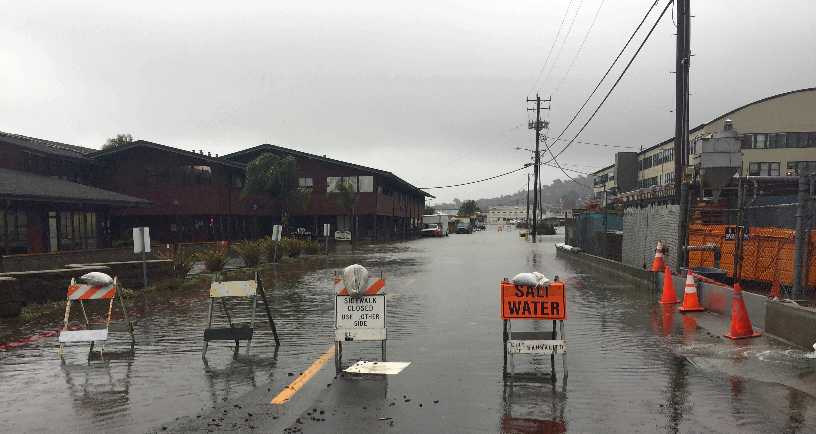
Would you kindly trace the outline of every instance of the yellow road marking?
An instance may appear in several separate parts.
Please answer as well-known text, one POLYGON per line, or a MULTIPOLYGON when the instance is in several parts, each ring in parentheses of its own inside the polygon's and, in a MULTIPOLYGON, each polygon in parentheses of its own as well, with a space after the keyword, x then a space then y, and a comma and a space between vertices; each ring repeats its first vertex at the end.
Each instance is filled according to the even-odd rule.
POLYGON ((333 344, 329 349, 325 352, 316 360, 300 375, 280 392, 277 394, 271 402, 271 404, 283 404, 289 401, 313 376, 319 372, 323 365, 331 359, 335 352, 335 348, 333 344))

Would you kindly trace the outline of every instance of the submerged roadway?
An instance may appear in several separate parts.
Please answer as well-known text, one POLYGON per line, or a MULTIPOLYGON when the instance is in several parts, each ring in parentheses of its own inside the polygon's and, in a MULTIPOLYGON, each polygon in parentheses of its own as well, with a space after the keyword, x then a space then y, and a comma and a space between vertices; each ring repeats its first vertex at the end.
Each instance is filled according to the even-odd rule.
MULTIPOLYGON (((734 342, 721 338, 728 320, 708 312, 683 315, 661 309, 651 288, 631 286, 597 271, 555 256, 555 245, 564 235, 542 237, 538 245, 523 241, 514 230, 498 232, 495 227, 473 234, 367 246, 326 259, 315 259, 301 270, 275 270, 271 302, 282 344, 277 352, 263 321, 249 355, 243 347, 235 359, 228 343, 211 344, 206 363, 200 358, 201 336, 206 320, 206 297, 182 294, 141 301, 135 354, 97 364, 81 363, 82 348, 68 353, 75 361, 60 365, 50 341, 3 353, 0 364, 0 427, 4 431, 179 431, 338 432, 488 432, 813 432, 816 428, 816 361, 811 354, 765 338, 734 342), (356 261, 385 276, 387 298, 387 360, 411 363, 397 375, 337 374, 333 349, 333 290, 330 273, 356 261), (565 281, 567 296, 566 357, 515 355, 511 376, 505 376, 498 287, 503 277, 534 270, 565 281)), ((345 344, 341 369, 359 360, 380 360, 380 345, 373 343, 345 344)), ((518 321, 513 330, 550 331, 550 322, 518 321)))

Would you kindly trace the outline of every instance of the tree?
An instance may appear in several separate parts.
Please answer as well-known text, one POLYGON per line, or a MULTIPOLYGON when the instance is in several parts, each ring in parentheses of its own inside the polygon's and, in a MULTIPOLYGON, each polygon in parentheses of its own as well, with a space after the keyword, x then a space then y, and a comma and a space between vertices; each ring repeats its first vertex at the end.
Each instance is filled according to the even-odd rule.
POLYGON ((298 185, 297 166, 295 158, 288 156, 283 157, 265 152, 248 164, 246 171, 246 180, 242 192, 242 196, 257 194, 267 195, 271 199, 278 201, 280 207, 282 224, 285 228, 288 222, 288 216, 291 208, 303 204, 308 196, 300 190, 298 185))
POLYGON ((424 215, 431 215, 436 214, 436 209, 432 206, 428 206, 426 205, 424 209, 424 215))
POLYGON ((117 134, 115 137, 107 139, 106 143, 103 145, 102 149, 107 149, 132 143, 133 139, 131 134, 127 133, 128 134, 117 134))
POLYGON ((476 201, 472 200, 467 200, 463 202, 462 201, 457 214, 459 216, 471 216, 476 213, 480 211, 479 207, 477 206, 476 201))

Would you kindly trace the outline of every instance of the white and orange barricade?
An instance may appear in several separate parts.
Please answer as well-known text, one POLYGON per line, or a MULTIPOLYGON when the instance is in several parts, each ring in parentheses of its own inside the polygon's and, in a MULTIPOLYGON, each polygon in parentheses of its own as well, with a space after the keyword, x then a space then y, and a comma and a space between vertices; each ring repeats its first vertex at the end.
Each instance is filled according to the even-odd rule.
POLYGON ((387 338, 386 325, 386 295, 383 291, 385 287, 385 281, 382 277, 376 278, 368 277, 363 279, 365 283, 365 290, 351 291, 345 287, 342 277, 336 274, 334 278, 335 302, 335 363, 337 371, 341 371, 343 343, 358 341, 381 341, 381 361, 386 362, 386 342, 387 338))
POLYGON ((208 326, 204 331, 204 341, 202 353, 202 358, 206 357, 209 342, 221 340, 234 341, 235 345, 234 352, 238 352, 241 339, 248 341, 247 352, 249 352, 254 333, 257 308, 257 298, 260 293, 272 332, 277 347, 280 343, 276 328, 265 292, 262 281, 258 273, 255 273, 255 279, 246 281, 215 281, 211 283, 209 294, 208 326), (251 302, 250 324, 242 324, 234 323, 226 302, 227 298, 234 299, 248 298, 251 302), (221 309, 227 320, 229 327, 213 327, 214 306, 216 299, 220 302, 221 309))
MULTIPOLYGON (((78 283, 73 278, 68 288, 63 330, 59 334, 59 355, 63 356, 64 343, 90 342, 90 351, 92 351, 96 342, 107 342, 112 315, 112 310, 119 286, 118 279, 114 278, 112 284, 102 285, 97 285, 78 283), (108 301, 107 313, 104 323, 104 328, 92 328, 90 320, 85 309, 85 302, 108 301), (77 330, 69 330, 69 323, 72 302, 78 302, 80 306, 86 328, 77 330)), ((127 312, 123 298, 120 293, 119 300, 124 320, 127 324, 131 339, 131 347, 135 344, 133 325, 128 319, 127 312)))

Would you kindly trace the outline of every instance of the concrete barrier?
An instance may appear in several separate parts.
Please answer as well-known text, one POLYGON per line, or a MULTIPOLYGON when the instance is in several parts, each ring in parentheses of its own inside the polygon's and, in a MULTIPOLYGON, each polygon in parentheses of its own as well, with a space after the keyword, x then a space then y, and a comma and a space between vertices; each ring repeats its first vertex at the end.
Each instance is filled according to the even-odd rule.
MULTIPOLYGON (((730 318, 733 292, 731 287, 722 286, 703 282, 698 284, 698 296, 703 307, 712 312, 718 313, 730 318)), ((743 297, 748 314, 752 323, 755 328, 765 329, 766 319, 766 306, 767 298, 766 296, 743 291, 743 297)), ((679 300, 683 300, 685 281, 685 270, 679 275, 673 276, 673 282, 675 291, 679 300)), ((663 272, 655 273, 659 276, 657 282, 661 282, 662 286, 663 272)), ((657 288, 662 291, 662 287, 657 288)))
MULTIPOLYGON (((143 287, 143 280, 142 261, 136 261, 103 262, 86 264, 69 264, 65 267, 71 268, 102 267, 106 267, 110 269, 113 276, 117 276, 120 283, 127 288, 135 289, 143 287)), ((146 261, 148 270, 148 283, 155 282, 173 277, 174 273, 173 266, 173 261, 169 259, 155 259, 146 261)))
MULTIPOLYGON (((108 261, 127 261, 137 259, 131 246, 120 248, 110 248, 86 250, 74 250, 29 254, 7 255, 0 257, 0 272, 14 272, 59 269, 70 263, 96 263, 108 261)), ((150 260, 155 252, 147 255, 150 260)))
POLYGON ((816 342, 816 310, 809 308, 796 305, 792 303, 786 303, 775 301, 767 301, 767 307, 766 330, 768 334, 792 344, 800 346, 809 350, 813 349, 812 345, 816 342))
POLYGON ((66 291, 71 278, 80 276, 89 272, 96 271, 111 274, 111 268, 103 266, 90 266, 88 267, 30 271, 5 273, 0 274, 0 278, 6 277, 15 279, 17 284, 18 297, 23 306, 28 304, 37 303, 41 304, 59 300, 64 300, 66 296, 66 291))
MULTIPOLYGON (((810 350, 816 339, 816 309, 809 308, 787 303, 771 301, 764 295, 743 291, 743 297, 748 314, 754 327, 762 330, 767 334, 786 342, 810 350)), ((580 252, 570 251, 558 248, 556 256, 592 266, 620 277, 629 282, 647 284, 639 286, 651 288, 659 295, 662 290, 663 272, 655 273, 628 266, 618 262, 580 252)), ((701 303, 708 311, 723 315, 726 319, 730 319, 733 291, 731 287, 705 283, 700 283, 697 288, 701 303)), ((685 282, 685 271, 680 275, 673 276, 673 283, 678 299, 682 300, 685 282)), ((727 331, 724 327, 723 333, 727 331)))
POLYGON ((23 304, 22 298, 19 292, 18 283, 16 279, 11 277, 0 277, 0 317, 15 317, 20 314, 23 304))
POLYGON ((582 252, 571 251, 557 247, 556 252, 556 256, 565 258, 596 267, 613 274, 629 282, 636 284, 644 284, 652 288, 656 287, 655 273, 648 271, 628 266, 616 261, 582 252))

